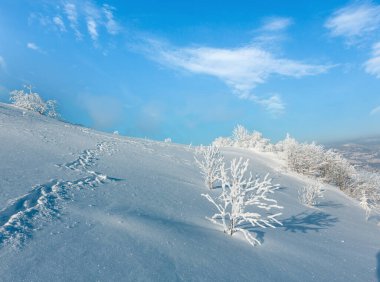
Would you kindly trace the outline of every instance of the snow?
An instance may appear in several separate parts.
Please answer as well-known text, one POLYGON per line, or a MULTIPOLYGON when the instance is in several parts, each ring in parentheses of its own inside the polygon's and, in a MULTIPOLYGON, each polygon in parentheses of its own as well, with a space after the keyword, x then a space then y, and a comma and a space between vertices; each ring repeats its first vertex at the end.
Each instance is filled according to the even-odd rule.
POLYGON ((55 120, 5 104, 0 105, 0 281, 171 281, 175 280, 198 281, 377 281, 380 277, 379 271, 380 229, 374 217, 366 221, 365 212, 357 202, 344 195, 336 187, 325 185, 324 197, 316 207, 306 207, 298 202, 298 189, 308 183, 308 179, 287 171, 274 155, 233 148, 221 150, 227 161, 239 157, 249 158, 252 172, 263 177, 269 172, 274 181, 282 186, 272 195, 284 209, 279 219, 284 225, 280 227, 254 230, 262 245, 254 248, 240 236, 230 236, 204 218, 214 213, 214 209, 201 193, 218 193, 217 189, 209 191, 194 160, 194 149, 176 144, 129 138, 113 134, 107 134, 55 120))

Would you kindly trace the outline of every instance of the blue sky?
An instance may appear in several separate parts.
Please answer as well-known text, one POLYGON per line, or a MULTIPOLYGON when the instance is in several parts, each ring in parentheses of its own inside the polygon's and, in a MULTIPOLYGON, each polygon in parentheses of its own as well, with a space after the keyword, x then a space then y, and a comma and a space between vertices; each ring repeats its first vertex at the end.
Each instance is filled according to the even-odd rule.
POLYGON ((30 84, 44 99, 57 99, 63 119, 107 131, 119 130, 120 134, 162 140, 167 137, 178 143, 208 143, 216 137, 229 135, 236 124, 241 124, 251 130, 256 129, 275 141, 283 138, 287 132, 301 140, 325 142, 380 134, 380 2, 370 1, 253 1, 246 0, 224 1, 91 1, 5 0, 0 2, 0 101, 7 102, 11 90, 30 84))

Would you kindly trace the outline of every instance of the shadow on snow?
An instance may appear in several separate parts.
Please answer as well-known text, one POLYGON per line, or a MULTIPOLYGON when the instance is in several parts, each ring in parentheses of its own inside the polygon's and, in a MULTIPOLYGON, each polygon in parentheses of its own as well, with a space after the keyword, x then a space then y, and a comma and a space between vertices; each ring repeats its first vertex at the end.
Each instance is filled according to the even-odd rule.
POLYGON ((327 213, 315 211, 311 213, 303 212, 285 219, 281 221, 283 225, 282 227, 285 231, 306 233, 312 231, 318 232, 319 230, 334 226, 334 224, 338 222, 338 218, 331 215, 327 213))

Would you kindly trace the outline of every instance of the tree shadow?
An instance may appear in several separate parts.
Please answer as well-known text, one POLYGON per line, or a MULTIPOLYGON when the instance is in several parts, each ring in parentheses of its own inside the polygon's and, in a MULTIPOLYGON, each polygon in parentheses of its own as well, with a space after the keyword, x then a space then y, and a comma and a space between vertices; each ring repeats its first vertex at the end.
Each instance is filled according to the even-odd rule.
POLYGON ((332 201, 324 201, 326 202, 322 202, 314 206, 321 208, 326 207, 336 208, 340 208, 344 206, 341 204, 335 203, 332 201))
POLYGON ((338 222, 338 218, 334 217, 329 214, 322 212, 318 212, 316 211, 311 213, 304 212, 297 214, 299 215, 292 216, 283 220, 282 221, 283 227, 285 231, 289 231, 294 233, 299 232, 306 233, 311 231, 318 232, 322 229, 327 229, 325 228, 331 227, 338 222))
POLYGON ((376 273, 377 281, 380 282, 380 250, 377 254, 376 259, 377 257, 377 262, 376 273))

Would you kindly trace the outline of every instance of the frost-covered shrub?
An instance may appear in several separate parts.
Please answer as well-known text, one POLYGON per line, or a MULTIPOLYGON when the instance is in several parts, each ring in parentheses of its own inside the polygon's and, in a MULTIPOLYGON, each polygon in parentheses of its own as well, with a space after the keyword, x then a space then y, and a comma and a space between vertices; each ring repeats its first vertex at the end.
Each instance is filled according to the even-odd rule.
POLYGON ((210 189, 212 189, 215 181, 217 181, 220 177, 220 171, 225 157, 222 156, 218 147, 214 145, 210 146, 201 146, 196 149, 195 154, 196 152, 195 160, 201 170, 201 172, 204 177, 206 186, 210 189))
POLYGON ((323 146, 312 143, 311 144, 305 143, 299 143, 288 135, 285 139, 275 145, 276 150, 283 153, 282 154, 287 163, 288 168, 298 173, 318 178, 328 183, 336 185, 342 190, 346 191, 349 195, 352 186, 353 178, 355 174, 355 169, 349 162, 338 153, 337 153, 332 150, 325 150, 323 146))
POLYGON ((222 227, 224 232, 231 235, 237 232, 242 232, 247 241, 252 245, 261 244, 246 227, 260 227, 264 228, 269 227, 275 228, 275 224, 282 224, 275 218, 282 213, 270 214, 269 211, 273 209, 281 209, 282 207, 278 205, 276 200, 269 198, 267 195, 273 193, 279 186, 271 184, 271 180, 267 174, 261 182, 259 178, 254 178, 251 173, 247 178, 246 175, 248 164, 248 160, 244 161, 240 157, 239 161, 235 159, 231 161, 229 168, 225 168, 225 164, 222 165, 220 172, 221 194, 217 196, 206 194, 201 194, 216 207, 217 211, 211 218, 206 217, 212 222, 222 227))
POLYGON ((15 105, 24 109, 39 113, 39 114, 54 118, 58 118, 59 116, 57 109, 57 102, 54 100, 49 100, 45 102, 37 93, 32 92, 32 87, 28 86, 30 87, 26 87, 29 91, 29 93, 25 93, 24 90, 15 90, 10 93, 10 99, 11 103, 15 105))
POLYGON ((371 200, 368 196, 365 190, 362 190, 362 196, 360 198, 360 205, 364 210, 366 214, 366 219, 367 221, 373 208, 371 201, 371 200))
POLYGON ((232 139, 227 137, 219 137, 215 139, 212 143, 213 146, 220 147, 228 147, 233 146, 234 143, 232 139))
POLYGON ((363 171, 359 171, 355 180, 356 180, 356 188, 352 193, 358 198, 360 202, 360 206, 365 210, 367 220, 372 212, 376 213, 380 213, 380 175, 376 173, 367 172, 363 171))
POLYGON ((314 206, 318 204, 318 200, 323 197, 323 192, 324 192, 320 183, 316 181, 313 181, 313 182, 306 185, 302 187, 298 190, 298 196, 300 203, 309 206, 314 206))
POLYGON ((257 131, 254 131, 251 133, 245 128, 241 125, 237 125, 233 130, 232 137, 219 137, 213 141, 212 145, 213 144, 220 147, 226 147, 231 146, 241 148, 254 149, 260 151, 274 151, 274 146, 270 142, 270 140, 263 137, 261 133, 257 131))
POLYGON ((247 129, 240 125, 238 125, 234 128, 233 133, 232 139, 234 142, 234 146, 242 148, 255 149, 259 151, 272 151, 270 140, 263 137, 261 133, 257 131, 253 131, 251 134, 247 129))
MULTIPOLYGON (((346 194, 360 201, 360 205, 366 212, 366 218, 372 212, 380 212, 380 178, 379 174, 359 171, 346 159, 340 154, 332 150, 326 150, 321 146, 314 143, 309 144, 305 143, 299 143, 288 135, 283 141, 278 142, 275 146, 276 151, 285 158, 288 168, 298 173, 310 176, 327 183, 335 185, 346 194)), ((317 184, 300 188, 299 194, 299 198, 302 203, 309 205, 313 205, 314 199, 318 199, 319 194, 317 184)))
POLYGON ((319 169, 320 177, 324 179, 327 182, 335 185, 339 187, 343 191, 352 196, 352 191, 355 185, 354 183, 354 179, 356 172, 355 168, 350 164, 348 160, 338 153, 331 150, 327 150, 329 151, 324 151, 319 169))
POLYGON ((249 133, 248 130, 241 125, 238 124, 233 130, 232 134, 232 138, 236 145, 237 144, 243 144, 247 141, 249 137, 249 133))

